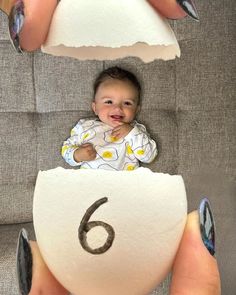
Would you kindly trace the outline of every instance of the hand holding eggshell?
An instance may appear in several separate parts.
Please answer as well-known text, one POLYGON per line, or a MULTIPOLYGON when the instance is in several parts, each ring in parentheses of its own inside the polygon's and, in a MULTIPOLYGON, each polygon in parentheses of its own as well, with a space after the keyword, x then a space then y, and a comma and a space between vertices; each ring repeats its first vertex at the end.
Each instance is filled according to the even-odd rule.
MULTIPOLYGON (((196 210, 188 215, 187 220, 181 242, 177 253, 175 259, 172 271, 172 277, 170 287, 170 295, 183 294, 189 294, 206 295, 220 295, 221 293, 220 278, 217 260, 212 256, 214 252, 211 243, 208 242, 204 245, 202 241, 206 238, 206 234, 200 235, 200 227, 203 234, 202 229, 206 226, 207 231, 212 224, 213 218, 210 222, 209 218, 204 226, 202 222, 205 220, 205 216, 209 214, 204 210, 209 210, 209 203, 204 199, 203 199, 199 208, 199 216, 196 210)), ((21 289, 23 294, 37 294, 40 292, 44 294, 69 295, 69 292, 59 283, 48 269, 35 242, 30 241, 30 245, 33 261, 33 274, 32 283, 25 274, 30 274, 31 270, 24 267, 23 275, 31 285, 28 289, 26 285, 21 289)), ((27 237, 27 232, 23 229, 21 232, 27 237)), ((27 255, 20 253, 27 258, 27 255)), ((213 216, 212 211, 209 215, 213 216)), ((26 246, 24 242, 24 250, 26 246)), ((22 282, 18 285, 22 286, 22 282)), ((17 275, 22 279, 22 276, 17 275)), ((21 241, 21 234, 19 238, 21 241)))
MULTIPOLYGON (((33 1, 29 0, 0 0, 0 9, 8 15, 9 21, 9 29, 10 37, 14 47, 18 52, 27 51, 33 51, 39 48, 45 41, 48 33, 53 15, 58 2, 57 0, 37 0, 33 1)), ((193 0, 148 0, 149 3, 159 12, 165 17, 175 19, 179 19, 185 17, 187 14, 196 20, 198 20, 197 12, 193 0)), ((139 14, 133 17, 139 20, 139 14)), ((92 20, 88 20, 88 24, 90 24, 92 20)), ((137 8, 139 3, 136 3, 137 8)), ((126 17, 124 13, 124 20, 126 17)), ((128 11, 126 11, 127 15, 128 11)))
POLYGON ((14 47, 18 52, 22 52, 22 50, 33 51, 39 48, 46 38, 52 17, 54 11, 56 7, 58 1, 56 0, 15 0, 0 0, 0 8, 3 12, 7 14, 9 19, 9 29, 10 37, 14 47))

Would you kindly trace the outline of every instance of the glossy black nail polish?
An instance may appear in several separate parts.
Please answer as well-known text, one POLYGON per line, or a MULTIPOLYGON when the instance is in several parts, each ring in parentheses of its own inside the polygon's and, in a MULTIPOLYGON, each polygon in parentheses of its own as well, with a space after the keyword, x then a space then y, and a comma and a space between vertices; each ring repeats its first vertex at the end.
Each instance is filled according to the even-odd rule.
POLYGON ((28 239, 28 235, 26 230, 22 229, 19 234, 17 249, 17 276, 18 282, 19 292, 21 295, 25 295, 29 294, 31 288, 32 278, 32 255, 30 245, 28 239))
POLYGON ((23 51, 20 46, 20 42, 19 35, 24 23, 24 17, 25 19, 24 12, 24 4, 22 0, 17 0, 15 4, 12 8, 8 18, 9 20, 9 32, 11 41, 13 46, 16 50, 18 53, 22 53, 23 51))
POLYGON ((177 2, 181 7, 189 16, 198 21, 199 21, 199 19, 196 7, 195 6, 193 0, 176 0, 177 2))
POLYGON ((201 202, 199 208, 199 212, 200 230, 202 239, 204 244, 212 256, 216 255, 215 254, 215 226, 212 212, 209 201, 207 198, 203 198, 201 202))

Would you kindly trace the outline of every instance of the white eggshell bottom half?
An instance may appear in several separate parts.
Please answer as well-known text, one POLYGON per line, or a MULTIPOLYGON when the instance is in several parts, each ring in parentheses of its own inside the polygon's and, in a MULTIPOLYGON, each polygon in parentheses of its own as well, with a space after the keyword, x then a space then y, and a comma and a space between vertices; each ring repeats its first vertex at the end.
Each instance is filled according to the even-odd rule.
MULTIPOLYGON (((178 175, 172 176, 168 174, 155 173, 146 168, 139 168, 134 171, 115 171, 83 169, 79 170, 58 168, 38 173, 35 190, 33 209, 34 226, 40 251, 48 267, 60 283, 74 295, 146 295, 159 284, 166 276, 170 270, 183 233, 187 214, 187 204, 185 188, 182 177, 178 175), (115 234, 112 246, 102 254, 93 254, 86 251, 82 246, 78 236, 78 231, 81 221, 89 207, 95 202, 104 197, 108 197, 108 201, 95 210, 88 221, 104 221, 113 228, 115 234)), ((103 246, 107 239, 108 233, 100 226, 96 226, 87 232, 87 243, 92 249, 103 246)))

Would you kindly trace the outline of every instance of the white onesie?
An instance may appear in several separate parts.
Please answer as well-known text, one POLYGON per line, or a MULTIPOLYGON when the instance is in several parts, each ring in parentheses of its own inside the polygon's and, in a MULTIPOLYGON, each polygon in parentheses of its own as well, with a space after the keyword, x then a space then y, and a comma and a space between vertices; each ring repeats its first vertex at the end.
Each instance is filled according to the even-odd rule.
POLYGON ((123 138, 117 139, 111 135, 113 128, 100 121, 97 119, 81 119, 71 131, 71 137, 64 141, 62 148, 61 153, 66 162, 72 166, 79 166, 82 168, 103 169, 110 170, 133 170, 139 167, 139 161, 146 163, 150 163, 157 155, 157 149, 155 141, 151 139, 144 125, 140 124, 135 121, 131 124, 134 128, 123 138), (93 161, 76 162, 74 159, 74 152, 79 146, 86 143, 92 143, 97 153, 96 157, 93 161))

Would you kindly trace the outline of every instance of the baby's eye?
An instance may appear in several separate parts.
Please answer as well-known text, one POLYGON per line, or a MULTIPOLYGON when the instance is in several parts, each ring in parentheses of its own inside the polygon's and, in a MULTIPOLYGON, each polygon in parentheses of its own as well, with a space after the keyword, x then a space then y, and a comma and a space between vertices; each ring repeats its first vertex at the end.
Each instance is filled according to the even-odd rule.
POLYGON ((112 100, 105 100, 105 104, 112 104, 112 100))
POLYGON ((134 105, 131 103, 133 102, 128 101, 124 102, 124 104, 128 106, 134 105))

